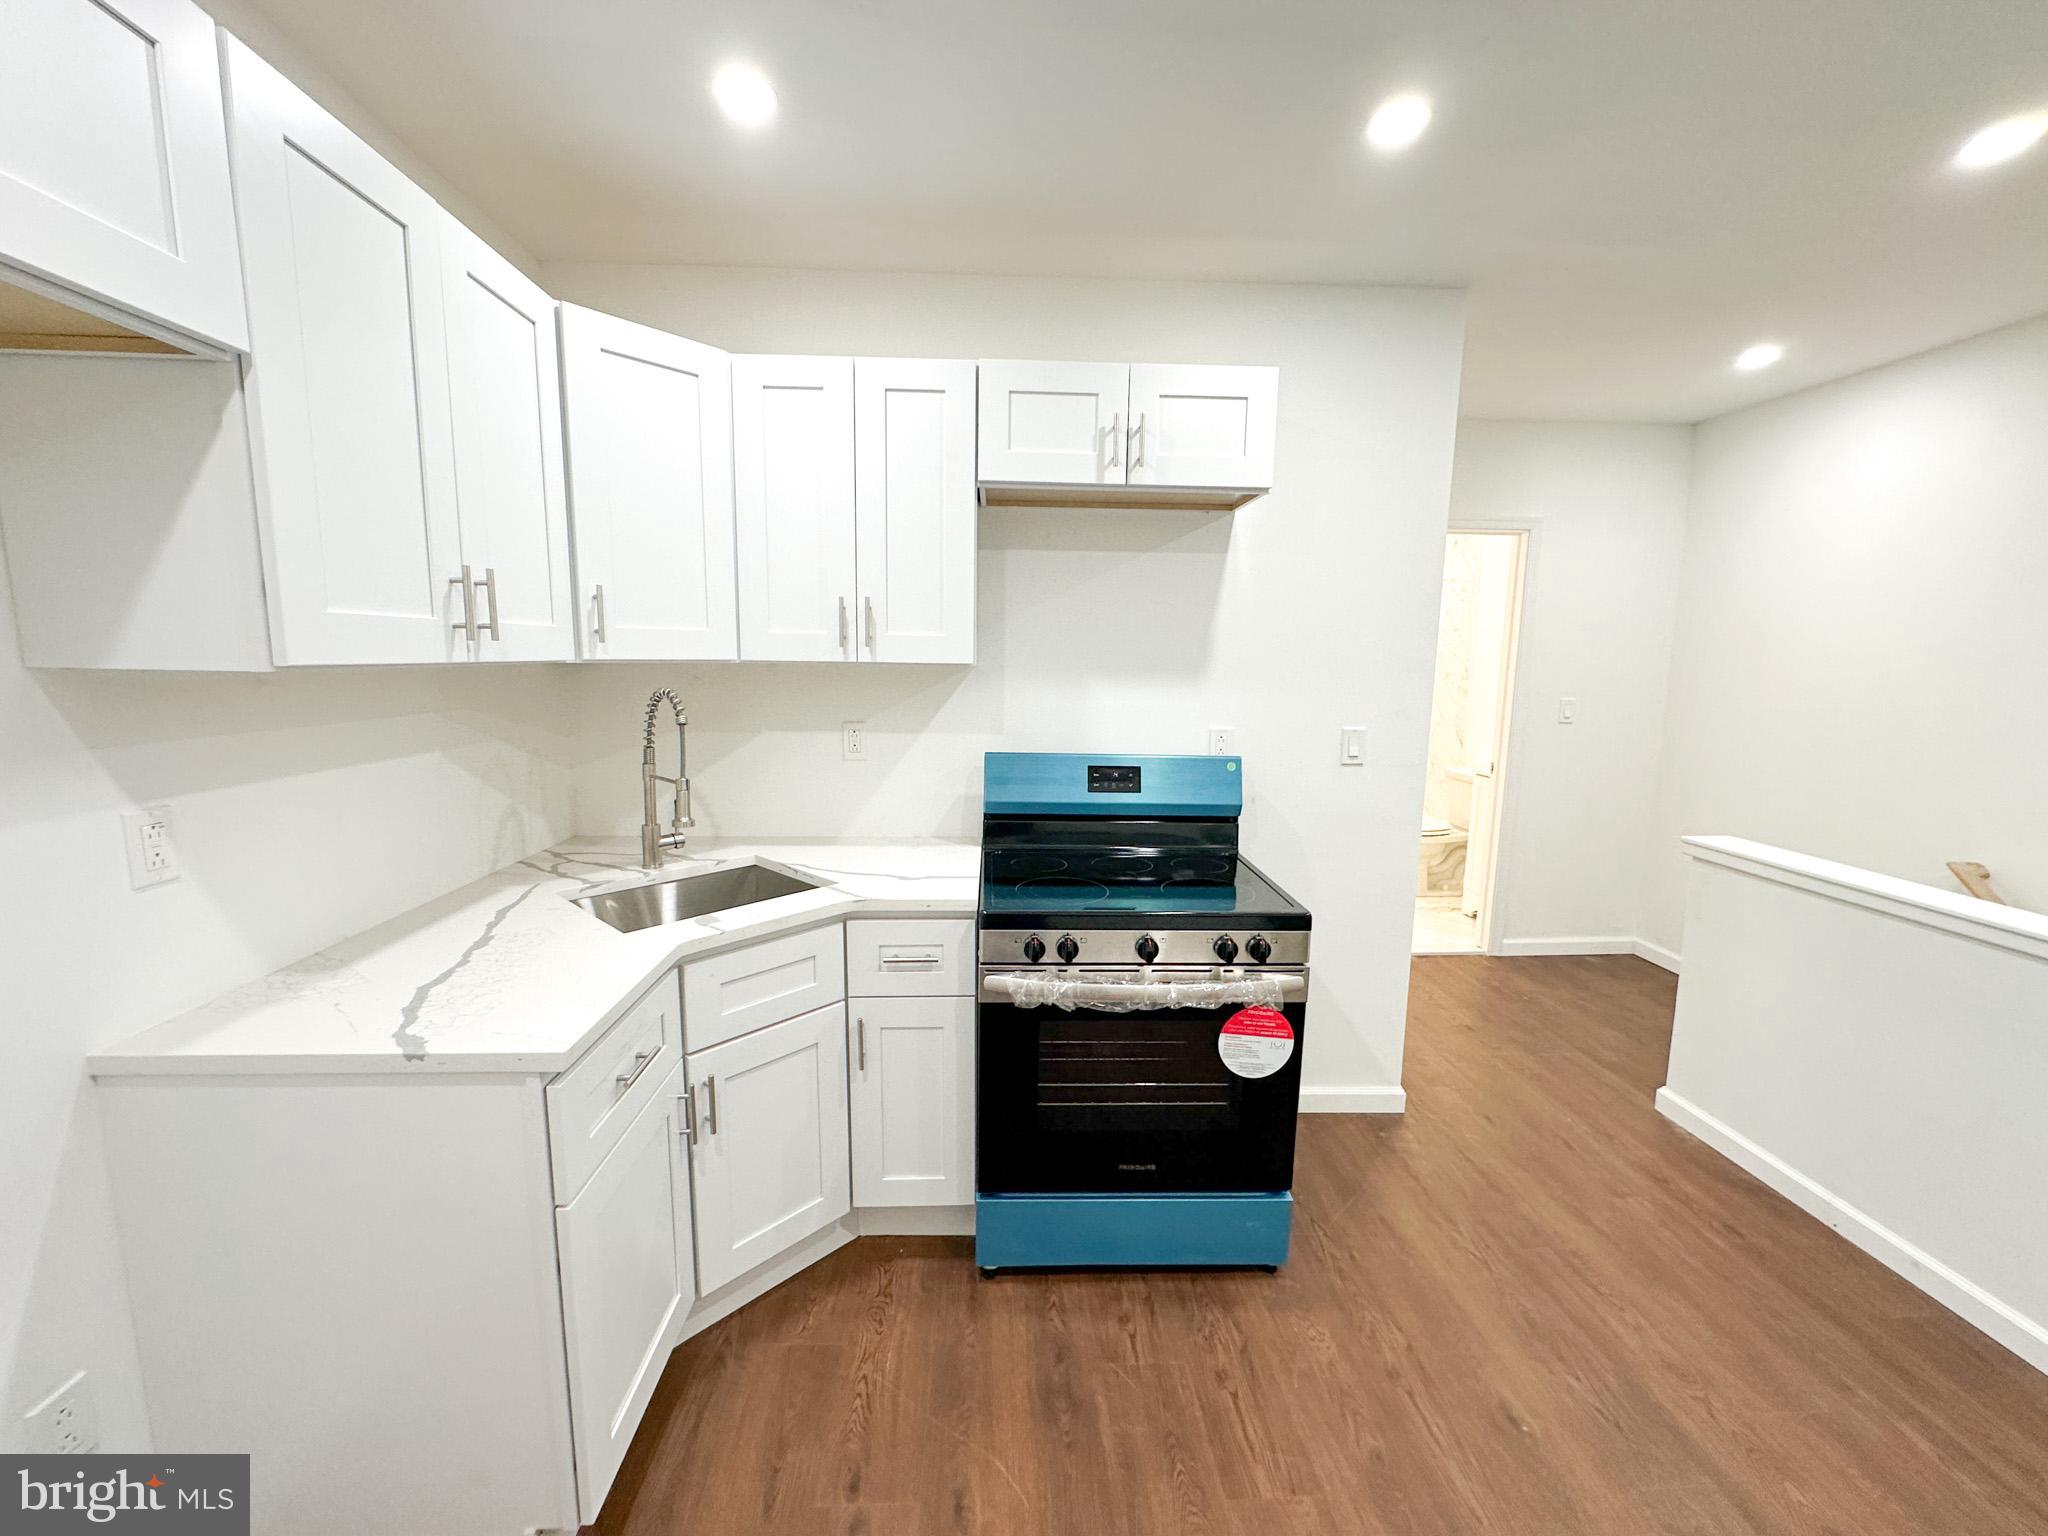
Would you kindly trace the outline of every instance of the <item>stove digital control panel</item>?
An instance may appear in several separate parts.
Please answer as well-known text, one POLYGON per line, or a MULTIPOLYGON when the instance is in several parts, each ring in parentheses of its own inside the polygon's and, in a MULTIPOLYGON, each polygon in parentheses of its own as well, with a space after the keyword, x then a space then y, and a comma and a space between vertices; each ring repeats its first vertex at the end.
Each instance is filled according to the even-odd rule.
POLYGON ((1102 765, 1090 764, 1086 771, 1087 790, 1091 793, 1142 793, 1142 768, 1137 765, 1102 765))

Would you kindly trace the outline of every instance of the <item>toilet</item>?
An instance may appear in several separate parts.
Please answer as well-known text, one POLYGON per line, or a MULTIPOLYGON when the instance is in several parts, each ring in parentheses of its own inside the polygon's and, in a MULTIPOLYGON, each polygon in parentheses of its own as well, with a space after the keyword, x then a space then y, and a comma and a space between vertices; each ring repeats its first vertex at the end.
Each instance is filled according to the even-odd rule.
POLYGON ((1463 900, 1469 844, 1475 773, 1471 767, 1457 766, 1444 769, 1445 817, 1424 816, 1420 831, 1417 896, 1463 900))

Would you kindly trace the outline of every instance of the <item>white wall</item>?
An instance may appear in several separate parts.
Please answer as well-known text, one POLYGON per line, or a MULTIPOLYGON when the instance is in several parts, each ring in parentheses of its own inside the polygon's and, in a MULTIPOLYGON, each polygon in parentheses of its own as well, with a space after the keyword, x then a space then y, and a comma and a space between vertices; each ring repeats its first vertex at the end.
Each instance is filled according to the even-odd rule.
POLYGON ((4 570, 0 570, 0 870, 0 1084, 0 1451, 20 1448, 23 1409, 77 1368, 89 1370, 109 1450, 145 1447, 148 1434, 97 1126, 81 1058, 87 1053, 543 846, 569 825, 569 757, 563 738, 565 672, 545 668, 380 670, 252 676, 32 672, 20 667, 4 570), (170 802, 183 879, 145 892, 129 890, 118 813, 157 799, 170 802))
POLYGON ((1683 929, 1682 833, 1738 835, 1942 887, 1947 859, 1982 860, 2013 903, 2048 910, 2048 819, 2042 809, 2048 709, 2048 318, 2009 328, 1700 426, 1661 789, 1649 847, 1647 934, 1676 949, 1683 929))
POLYGON ((1423 756, 1461 346, 1461 298, 1436 291, 571 266, 544 274, 559 295, 737 350, 1272 363, 1282 368, 1278 489, 1235 514, 995 509, 981 514, 979 660, 973 669, 864 666, 619 667, 582 678, 588 755, 578 776, 579 819, 595 831, 636 826, 639 705, 653 685, 674 682, 691 708, 696 811, 708 832, 765 836, 974 834, 978 827, 981 753, 992 748, 1201 752, 1209 725, 1234 725, 1247 766, 1247 851, 1316 913, 1317 957, 1305 1061, 1311 1086, 1387 1090, 1399 1082, 1423 756), (1370 765, 1338 766, 1339 727, 1368 727, 1370 765), (867 761, 841 760, 839 725, 867 722, 867 761))
POLYGON ((1451 513, 1453 528, 1533 524, 1509 735, 1495 937, 1509 952, 1578 947, 1623 948, 1640 933, 1641 853, 1651 825, 1687 502, 1691 430, 1671 426, 1465 420, 1459 427, 1451 513), (1558 723, 1559 699, 1578 699, 1577 724, 1558 723))

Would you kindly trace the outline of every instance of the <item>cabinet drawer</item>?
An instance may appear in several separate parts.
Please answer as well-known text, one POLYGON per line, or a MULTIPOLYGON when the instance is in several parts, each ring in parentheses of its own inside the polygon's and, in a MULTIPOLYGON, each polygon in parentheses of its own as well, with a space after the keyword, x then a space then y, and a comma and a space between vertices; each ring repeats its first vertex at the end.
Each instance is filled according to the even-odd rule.
POLYGON ((568 1205, 677 1063, 681 1051, 680 996, 676 971, 669 971, 632 1004, 623 1016, 570 1068, 547 1085, 546 1100, 556 1204, 568 1205))
POLYGON ((835 924, 713 956, 681 967, 685 1049, 693 1053, 843 999, 846 994, 843 925, 835 924))
POLYGON ((974 926, 971 920, 851 920, 846 925, 847 993, 856 997, 927 996, 970 996, 974 991, 974 926))

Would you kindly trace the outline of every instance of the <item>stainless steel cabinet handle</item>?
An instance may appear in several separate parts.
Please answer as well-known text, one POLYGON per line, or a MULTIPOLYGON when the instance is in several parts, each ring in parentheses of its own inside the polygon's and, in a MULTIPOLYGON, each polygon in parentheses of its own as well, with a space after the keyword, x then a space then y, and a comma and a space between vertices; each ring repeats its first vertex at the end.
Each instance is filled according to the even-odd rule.
POLYGON ((488 621, 486 627, 491 639, 497 641, 502 639, 499 611, 499 607, 494 568, 486 567, 484 583, 487 600, 488 621))
POLYGON ((1108 434, 1108 442, 1110 453, 1107 467, 1117 467, 1121 466, 1122 434, 1122 420, 1120 412, 1113 415, 1108 434))
POLYGON ((622 1095, 627 1092, 645 1071, 657 1052, 653 1051, 635 1052, 632 1068, 618 1074, 615 1080, 618 1094, 622 1095))
POLYGON ((1129 467, 1133 470, 1144 467, 1144 445, 1146 421, 1146 413, 1140 412, 1136 424, 1131 433, 1131 440, 1135 446, 1129 467))
POLYGON ((707 1134, 714 1136, 718 1134, 718 1114, 715 1076, 706 1080, 708 1102, 707 1111, 708 1127, 707 1134))
POLYGON ((459 576, 450 578, 449 585, 460 588, 462 594, 463 618, 452 625, 453 629, 464 632, 472 643, 479 639, 479 628, 476 611, 475 588, 471 566, 464 564, 459 576))
POLYGON ((863 597, 865 641, 869 650, 873 652, 876 642, 876 627, 873 601, 871 596, 863 597))
POLYGON ((679 1136, 687 1146, 694 1146, 697 1138, 695 1115, 695 1097, 693 1087, 680 1096, 679 1101, 683 1112, 681 1125, 678 1131, 679 1136))
POLYGON ((859 1071, 864 1074, 867 1068, 865 1036, 865 1024, 864 1017, 857 1016, 857 1061, 859 1071))
POLYGON ((607 640, 604 586, 598 583, 594 588, 593 605, 593 616, 595 637, 598 642, 603 643, 607 640))
POLYGON ((849 641, 849 627, 848 604, 846 597, 842 595, 838 599, 838 645, 843 650, 847 648, 849 641))

